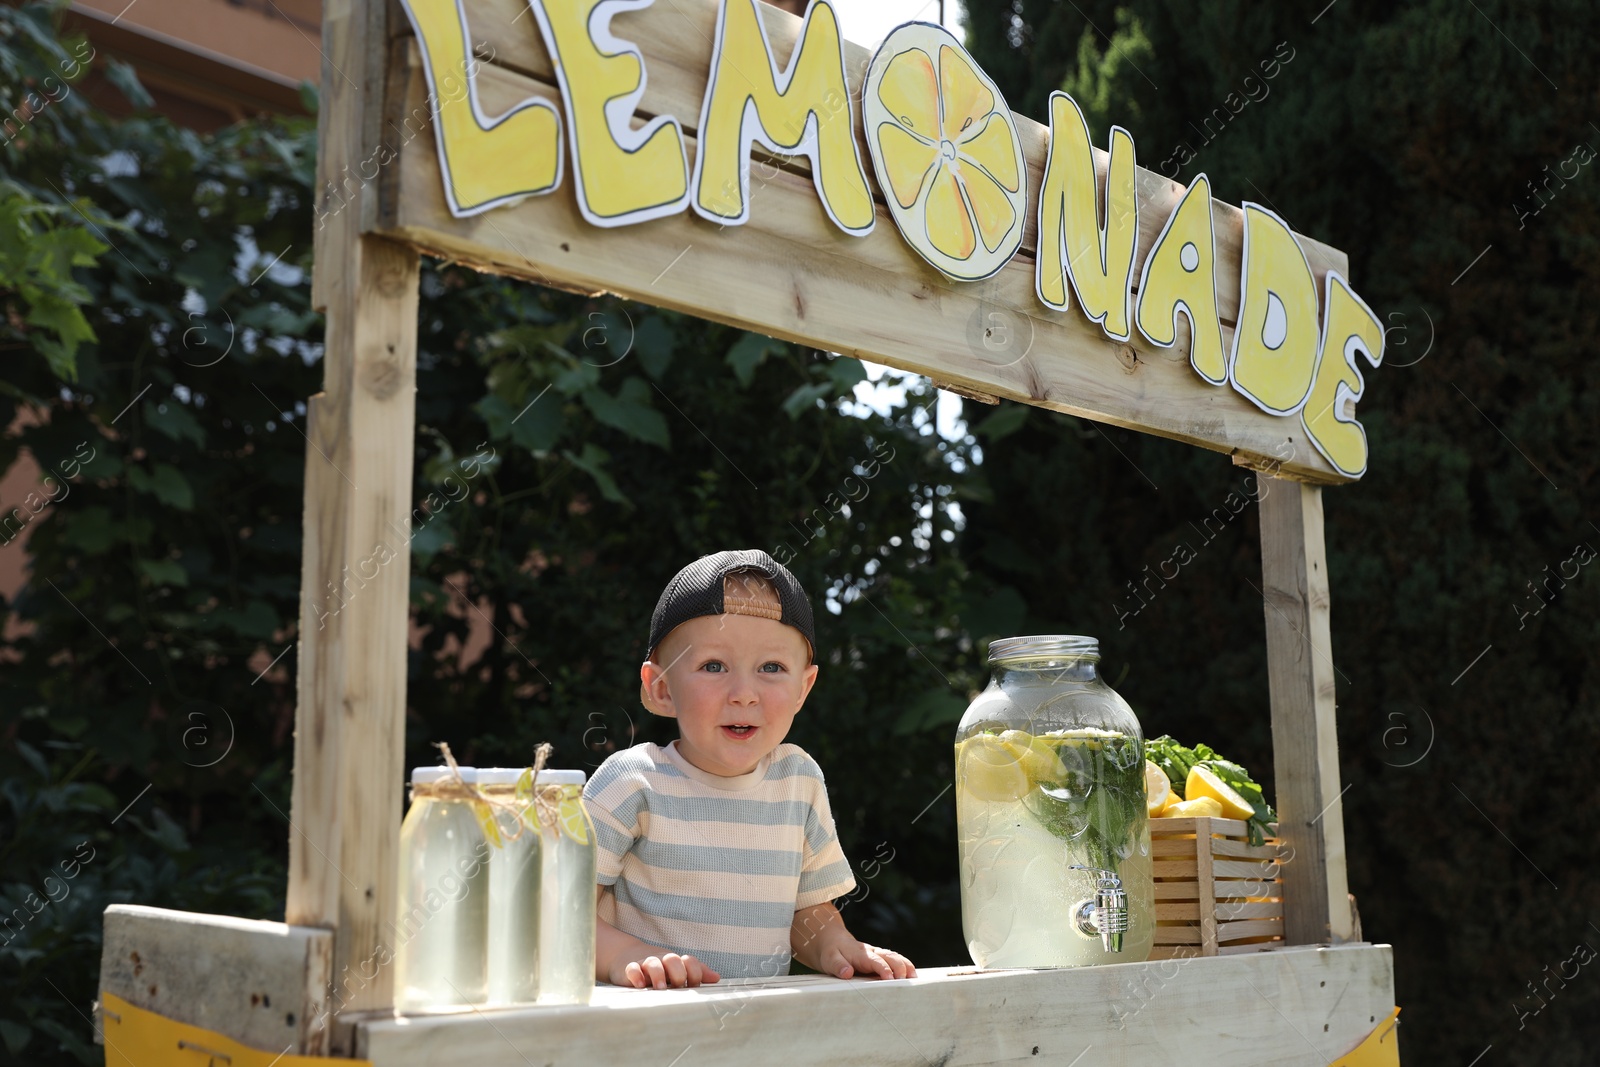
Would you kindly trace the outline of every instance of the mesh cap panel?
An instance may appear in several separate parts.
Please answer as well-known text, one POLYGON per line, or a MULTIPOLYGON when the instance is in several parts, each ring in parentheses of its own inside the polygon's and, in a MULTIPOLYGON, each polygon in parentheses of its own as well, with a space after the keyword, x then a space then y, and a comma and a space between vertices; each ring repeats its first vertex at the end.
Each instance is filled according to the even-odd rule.
POLYGON ((724 605, 725 580, 731 575, 748 573, 760 575, 770 581, 781 607, 779 621, 800 631, 815 654, 814 620, 810 603, 798 581, 791 572, 762 550, 750 549, 722 552, 703 557, 683 568, 666 586, 653 613, 649 642, 649 654, 652 658, 657 646, 673 628, 694 618, 723 614, 727 611, 772 618, 771 612, 744 598, 734 605, 724 605))

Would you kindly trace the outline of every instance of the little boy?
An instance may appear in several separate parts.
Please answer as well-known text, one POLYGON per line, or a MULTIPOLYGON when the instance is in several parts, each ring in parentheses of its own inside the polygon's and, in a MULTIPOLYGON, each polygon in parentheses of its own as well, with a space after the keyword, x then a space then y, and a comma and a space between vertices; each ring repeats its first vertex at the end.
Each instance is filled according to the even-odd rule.
POLYGON ((832 903, 856 885, 838 842, 821 770, 800 747, 782 742, 817 678, 811 606, 795 577, 763 551, 746 549, 704 557, 681 570, 663 591, 653 616, 647 657, 641 668, 641 700, 650 712, 679 720, 680 739, 666 746, 644 743, 613 755, 600 766, 583 792, 599 844, 596 978, 638 988, 693 987, 725 977, 770 977, 787 974, 791 957, 822 973, 848 978, 859 972, 887 979, 915 977, 915 968, 904 956, 857 941, 832 903))

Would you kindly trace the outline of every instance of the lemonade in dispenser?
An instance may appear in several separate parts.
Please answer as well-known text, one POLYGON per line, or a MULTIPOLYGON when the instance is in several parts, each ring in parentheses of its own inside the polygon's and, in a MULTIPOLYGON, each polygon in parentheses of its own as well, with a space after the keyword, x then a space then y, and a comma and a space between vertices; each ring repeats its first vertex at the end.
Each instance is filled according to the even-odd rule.
POLYGON ((988 652, 993 674, 989 686, 975 698, 959 724, 955 749, 956 796, 963 925, 971 957, 979 967, 1064 967, 1146 960, 1154 935, 1153 886, 1141 729, 1129 705, 1098 676, 1098 642, 1085 636, 1019 636, 995 641, 988 652))

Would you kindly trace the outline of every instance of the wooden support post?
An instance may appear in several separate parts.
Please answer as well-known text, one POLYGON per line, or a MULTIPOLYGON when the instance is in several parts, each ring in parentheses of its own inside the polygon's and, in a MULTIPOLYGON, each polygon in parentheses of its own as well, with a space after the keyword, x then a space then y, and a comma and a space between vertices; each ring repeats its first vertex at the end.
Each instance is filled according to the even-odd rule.
MULTIPOLYGON (((396 903, 397 845, 402 808, 409 569, 409 516, 412 491, 419 258, 412 248, 365 234, 375 210, 377 176, 366 163, 378 158, 385 49, 383 0, 329 0, 324 6, 313 304, 325 311, 324 391, 309 400, 295 754, 286 917, 289 924, 332 928, 335 933, 329 1011, 335 1015, 392 1005, 388 935, 396 903)), ((330 1048, 343 1053, 342 1027, 334 1026, 330 1048)))
POLYGON ((1286 943, 1293 945, 1348 941, 1353 936, 1348 897, 1335 710, 1335 670, 1331 656, 1329 584, 1326 563, 1321 490, 1317 487, 1261 475, 1259 496, 1265 613, 1279 838, 1293 852, 1283 868, 1286 943))

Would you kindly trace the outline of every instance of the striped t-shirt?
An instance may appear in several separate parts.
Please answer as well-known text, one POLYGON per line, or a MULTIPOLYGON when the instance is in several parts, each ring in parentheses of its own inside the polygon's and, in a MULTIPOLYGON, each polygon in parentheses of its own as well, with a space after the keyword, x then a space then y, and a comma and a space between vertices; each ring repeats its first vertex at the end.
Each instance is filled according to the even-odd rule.
POLYGON ((607 888, 600 898, 598 917, 652 945, 698 957, 725 978, 784 976, 790 964, 791 926, 796 911, 836 899, 855 888, 853 874, 837 840, 823 776, 816 762, 797 745, 781 744, 749 774, 732 778, 713 775, 689 764, 673 744, 644 743, 608 757, 587 784, 583 797, 596 829, 599 885, 607 888))

